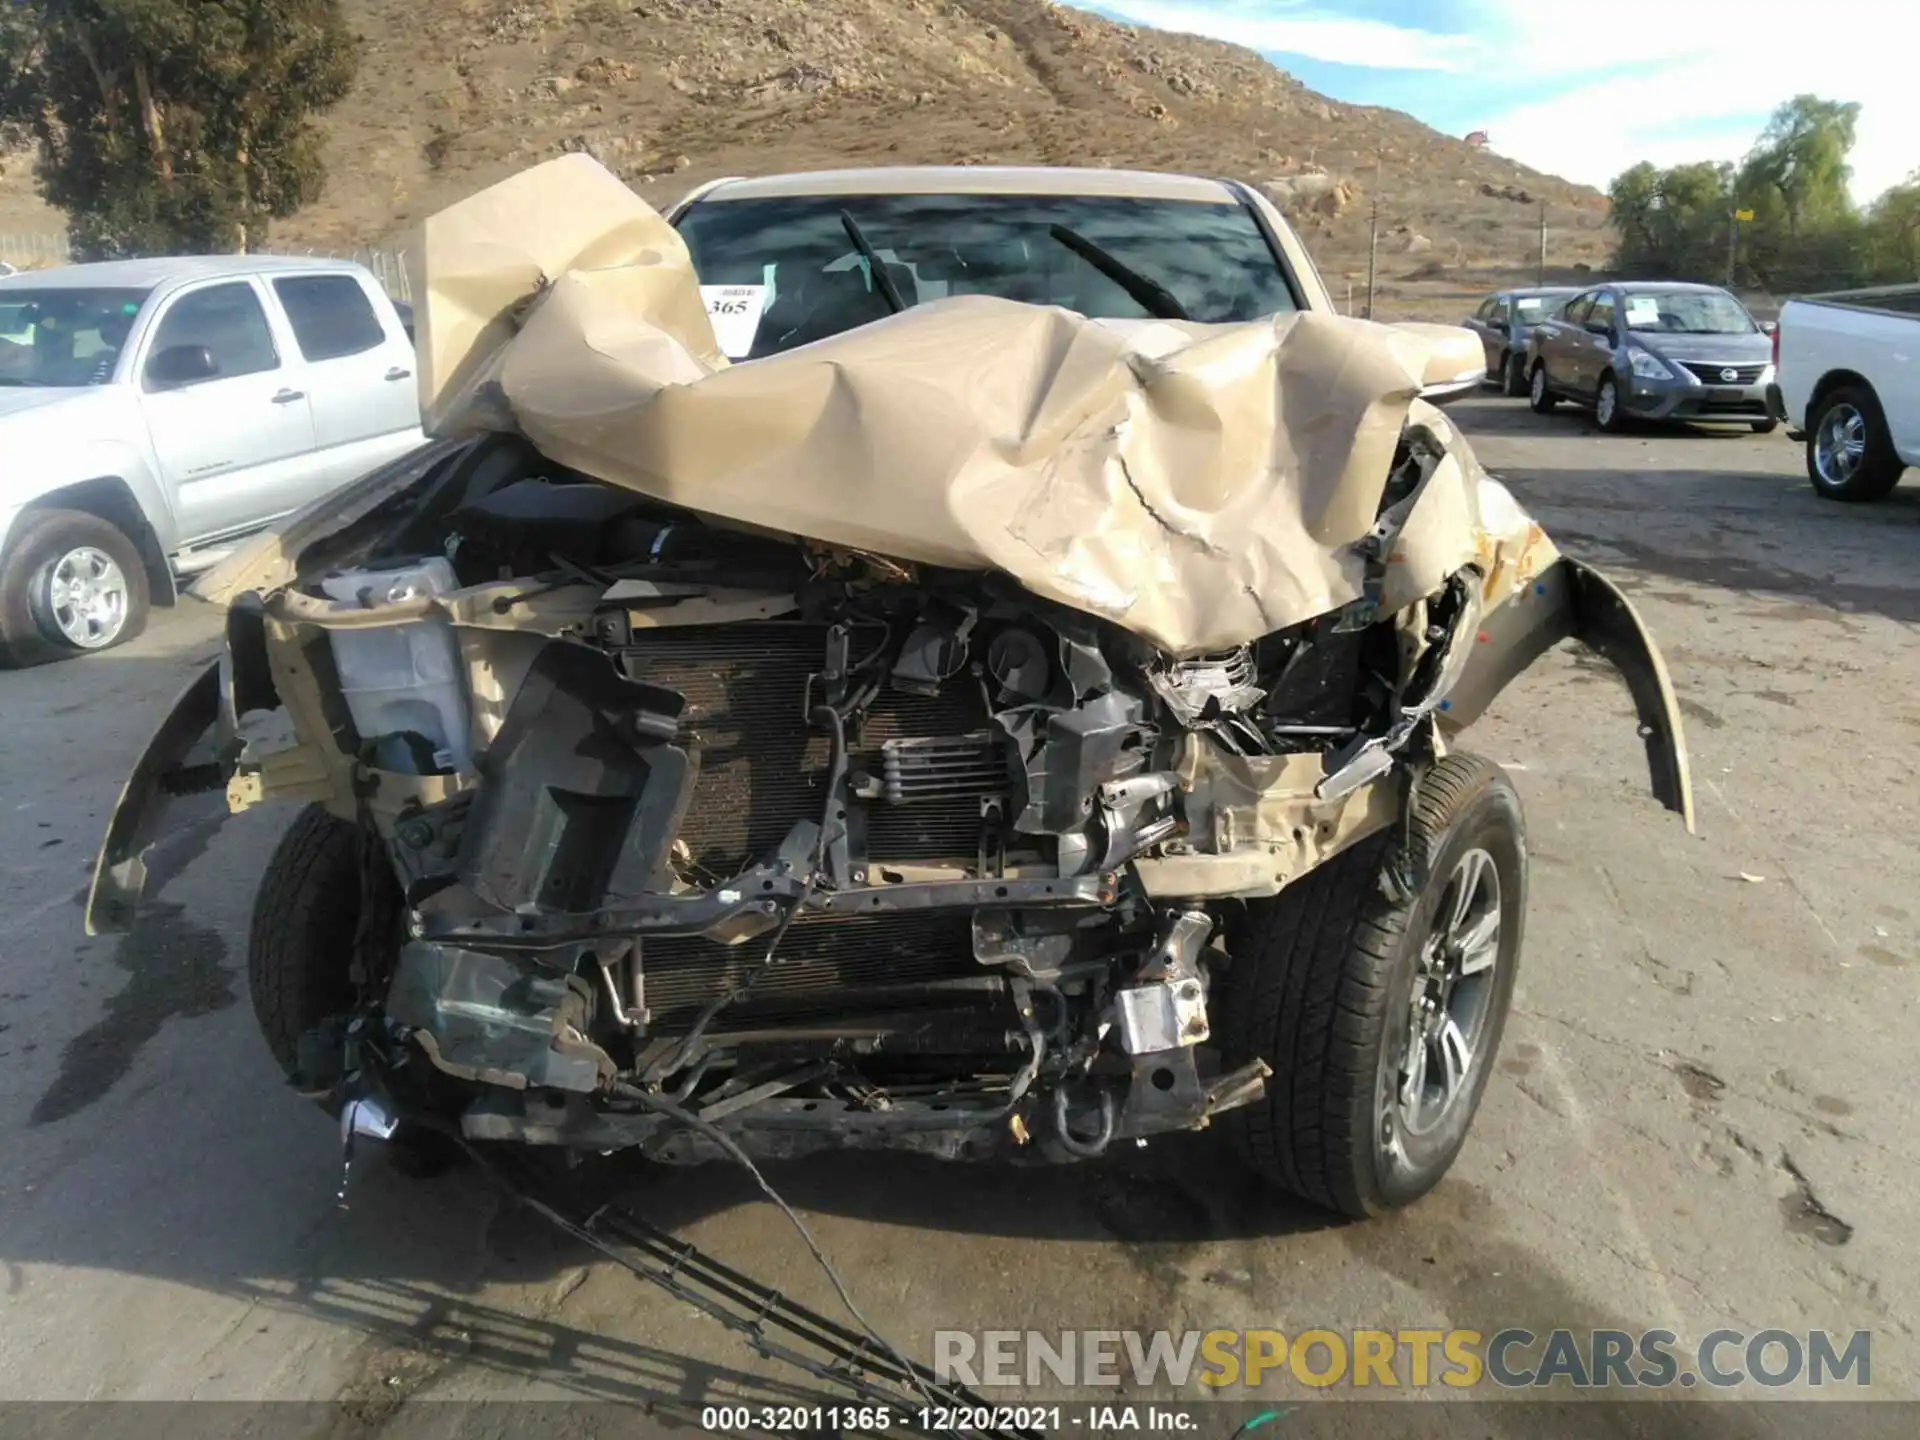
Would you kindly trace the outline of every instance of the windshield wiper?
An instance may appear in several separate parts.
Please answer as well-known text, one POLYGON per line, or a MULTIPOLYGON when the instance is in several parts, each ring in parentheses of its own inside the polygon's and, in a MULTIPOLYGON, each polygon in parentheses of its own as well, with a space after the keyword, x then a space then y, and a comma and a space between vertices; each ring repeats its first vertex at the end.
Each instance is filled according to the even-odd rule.
POLYGON ((894 314, 902 313, 907 307, 890 274, 850 212, 844 209, 839 216, 847 236, 869 268, 875 287, 894 314))
POLYGON ((1186 321, 1191 318, 1184 306, 1165 286, 1135 271, 1096 243, 1064 225, 1054 224, 1049 229, 1050 237, 1074 252, 1121 288, 1155 319, 1186 321))

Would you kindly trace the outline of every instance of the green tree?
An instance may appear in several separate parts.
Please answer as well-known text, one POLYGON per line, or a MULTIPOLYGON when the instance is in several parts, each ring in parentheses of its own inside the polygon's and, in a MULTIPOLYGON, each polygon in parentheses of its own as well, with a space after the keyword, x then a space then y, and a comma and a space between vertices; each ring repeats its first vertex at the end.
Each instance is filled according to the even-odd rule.
POLYGON ((1738 188, 1743 198, 1759 206, 1777 200, 1789 236, 1798 236, 1807 225, 1830 224, 1852 213, 1848 187, 1852 172, 1846 160, 1854 144, 1860 106, 1856 103, 1831 101, 1804 93, 1778 106, 1741 168, 1738 188))
POLYGON ((1613 220, 1621 239, 1615 267, 1638 278, 1715 279, 1724 271, 1726 235, 1734 178, 1731 166, 1702 162, 1661 170, 1643 161, 1616 177, 1609 189, 1613 220))
POLYGON ((1920 170, 1916 170, 1906 181, 1889 189, 1872 206, 1865 223, 1868 251, 1875 278, 1887 284, 1920 281, 1920 170))
POLYGON ((223 251, 261 244, 271 220, 290 215, 320 194, 326 177, 313 117, 346 95, 354 73, 357 49, 334 0, 11 0, 0 19, 0 121, 26 125, 38 142, 38 176, 44 198, 67 212, 75 252, 88 258, 175 251, 223 251))
POLYGON ((1920 171, 1862 215, 1850 200, 1848 157, 1854 143, 1859 106, 1802 94, 1778 107, 1740 167, 1702 163, 1661 170, 1642 162, 1617 176, 1610 189, 1619 241, 1614 264, 1627 275, 1720 281, 1726 277, 1734 229, 1739 231, 1735 283, 1754 283, 1779 293, 1848 287, 1920 277, 1920 171), (1751 221, 1735 221, 1735 210, 1751 213, 1751 221))

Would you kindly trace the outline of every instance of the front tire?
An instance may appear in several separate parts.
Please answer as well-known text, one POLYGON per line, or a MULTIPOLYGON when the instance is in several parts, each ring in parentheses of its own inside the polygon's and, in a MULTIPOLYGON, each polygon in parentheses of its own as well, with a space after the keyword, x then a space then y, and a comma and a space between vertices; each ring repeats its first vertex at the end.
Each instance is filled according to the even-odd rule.
POLYGON ((1620 405, 1617 381, 1614 375, 1609 371, 1601 376, 1595 399, 1595 420, 1599 429, 1606 434, 1618 434, 1626 428, 1626 418, 1620 405))
POLYGON ((1807 427, 1806 469, 1815 491, 1826 498, 1850 502, 1865 502, 1883 499, 1897 484, 1904 466, 1893 446, 1885 416, 1874 393, 1866 387, 1842 386, 1822 397, 1807 427))
POLYGON ((1224 978, 1217 1013, 1226 1067, 1263 1058, 1273 1071, 1264 1099, 1224 1117, 1247 1164, 1269 1184, 1356 1219, 1406 1205, 1435 1186, 1457 1158, 1480 1102, 1510 1006, 1522 938, 1527 866, 1524 827, 1518 797, 1500 767, 1480 757, 1457 755, 1440 760, 1423 778, 1411 818, 1411 841, 1421 885, 1410 899, 1388 899, 1385 872, 1398 858, 1397 836, 1378 836, 1320 867, 1270 901, 1255 902, 1227 937, 1233 961, 1224 978))
POLYGON ((1545 415, 1550 413, 1556 408, 1557 398, 1548 386, 1544 362, 1536 362, 1532 368, 1529 383, 1529 405, 1534 414, 1545 415))
POLYGON ((250 996, 258 1026, 281 1070, 294 1077, 300 1038, 329 1018, 352 1010, 356 996, 351 972, 356 934, 363 905, 358 828, 315 804, 302 810, 280 840, 259 883, 249 931, 247 965, 250 996))
POLYGON ((1753 434, 1760 435, 1774 434, 1778 427, 1778 421, 1771 419, 1751 422, 1750 427, 1753 434))
POLYGON ((28 512, 22 517, 0 570, 0 660, 15 666, 26 666, 112 648, 138 636, 146 625, 150 604, 149 583, 144 561, 134 540, 106 519, 86 512, 49 509, 28 512))

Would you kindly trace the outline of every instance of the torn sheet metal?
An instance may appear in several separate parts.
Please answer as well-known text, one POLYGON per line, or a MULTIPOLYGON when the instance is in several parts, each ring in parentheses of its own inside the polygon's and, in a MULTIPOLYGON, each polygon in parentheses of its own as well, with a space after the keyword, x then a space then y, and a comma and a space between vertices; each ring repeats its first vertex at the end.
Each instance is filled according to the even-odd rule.
MULTIPOLYGON (((526 171, 429 219, 411 251, 420 306, 422 408, 438 436, 517 428, 551 458, 586 474, 719 518, 920 563, 1006 572, 1035 593, 1116 622, 1178 656, 1239 644, 1349 603, 1365 592, 1366 564, 1355 548, 1373 525, 1396 446, 1409 419, 1452 436, 1439 412, 1416 399, 1435 352, 1421 331, 1308 312, 1244 324, 1115 326, 1058 310, 975 296, 939 301, 791 352, 735 366, 720 353, 685 245, 658 214, 589 157, 572 154, 526 171)), ((1397 539, 1387 593, 1415 596, 1461 563, 1546 542, 1510 499, 1449 439, 1452 463, 1433 476, 1397 539)))

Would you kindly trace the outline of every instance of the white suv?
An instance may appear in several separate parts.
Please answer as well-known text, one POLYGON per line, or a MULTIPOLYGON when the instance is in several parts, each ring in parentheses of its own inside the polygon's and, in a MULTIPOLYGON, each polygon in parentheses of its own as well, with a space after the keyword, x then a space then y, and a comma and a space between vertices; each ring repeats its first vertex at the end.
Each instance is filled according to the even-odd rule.
POLYGON ((412 343, 399 313, 369 272, 351 263, 305 258, 226 256, 109 262, 0 277, 0 660, 22 664, 111 646, 140 633, 150 601, 172 602, 175 578, 218 560, 232 543, 422 443, 412 343))

